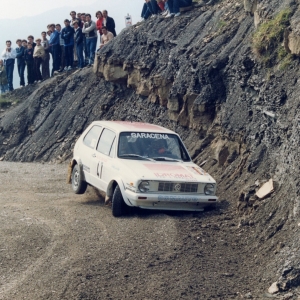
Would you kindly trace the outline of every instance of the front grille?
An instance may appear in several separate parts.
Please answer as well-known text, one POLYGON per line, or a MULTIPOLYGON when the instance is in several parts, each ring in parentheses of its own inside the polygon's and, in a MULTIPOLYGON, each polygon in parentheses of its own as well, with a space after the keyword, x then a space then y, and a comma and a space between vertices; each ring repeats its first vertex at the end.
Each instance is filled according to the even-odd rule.
POLYGON ((197 193, 198 189, 198 184, 196 183, 179 183, 163 182, 159 182, 158 191, 161 192, 170 192, 193 193, 197 193))

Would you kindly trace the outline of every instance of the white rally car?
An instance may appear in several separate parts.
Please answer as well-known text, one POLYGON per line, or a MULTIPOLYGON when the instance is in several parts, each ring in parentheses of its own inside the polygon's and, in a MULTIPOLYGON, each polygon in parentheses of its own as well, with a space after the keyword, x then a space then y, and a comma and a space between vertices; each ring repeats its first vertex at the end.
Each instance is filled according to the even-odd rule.
POLYGON ((85 130, 76 143, 74 149, 74 156, 70 164, 70 181, 75 194, 81 194, 85 192, 88 184, 106 193, 106 199, 112 201, 112 212, 115 217, 120 216, 126 212, 129 205, 147 209, 201 211, 206 206, 212 206, 216 204, 216 181, 202 169, 193 163, 179 136, 174 132, 165 128, 147 123, 112 121, 95 121, 85 130))

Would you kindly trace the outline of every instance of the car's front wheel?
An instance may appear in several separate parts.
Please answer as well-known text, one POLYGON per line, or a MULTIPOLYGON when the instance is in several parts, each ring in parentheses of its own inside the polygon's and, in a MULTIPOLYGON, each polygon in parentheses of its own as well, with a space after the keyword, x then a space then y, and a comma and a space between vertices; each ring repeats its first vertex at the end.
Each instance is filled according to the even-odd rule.
POLYGON ((82 175, 80 168, 78 164, 77 164, 73 167, 72 174, 72 188, 76 195, 77 194, 84 194, 87 188, 87 183, 83 180, 82 175))
POLYGON ((112 213, 114 217, 118 217, 123 215, 127 213, 128 207, 124 201, 121 191, 118 185, 117 185, 114 191, 112 199, 112 213))

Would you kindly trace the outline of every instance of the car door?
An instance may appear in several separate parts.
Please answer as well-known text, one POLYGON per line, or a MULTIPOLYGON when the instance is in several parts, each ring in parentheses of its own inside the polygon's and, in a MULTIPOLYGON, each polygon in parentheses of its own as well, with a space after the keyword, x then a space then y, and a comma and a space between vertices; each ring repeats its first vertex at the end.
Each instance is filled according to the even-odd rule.
POLYGON ((113 158, 114 154, 114 148, 116 136, 115 132, 109 129, 104 128, 100 137, 97 147, 96 152, 97 152, 96 157, 97 162, 95 165, 95 169, 92 170, 93 174, 96 174, 97 178, 97 187, 105 192, 107 187, 109 178, 112 175, 108 171, 112 163, 113 158))
POLYGON ((93 165, 95 164, 96 154, 96 150, 97 142, 99 139, 100 133, 101 135, 102 127, 95 124, 88 132, 83 139, 83 147, 81 147, 81 150, 79 154, 80 157, 83 165, 83 171, 87 182, 93 185, 95 181, 94 177, 92 173, 93 165))

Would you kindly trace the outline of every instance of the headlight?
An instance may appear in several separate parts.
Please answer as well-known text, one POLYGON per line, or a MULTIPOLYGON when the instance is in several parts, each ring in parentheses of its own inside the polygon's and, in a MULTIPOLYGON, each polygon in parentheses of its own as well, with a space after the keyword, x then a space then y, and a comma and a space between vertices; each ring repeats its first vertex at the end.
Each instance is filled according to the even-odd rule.
POLYGON ((211 183, 207 184, 206 183, 204 190, 205 195, 213 195, 215 190, 215 188, 214 184, 209 184, 211 183))
POLYGON ((138 187, 141 192, 144 193, 148 191, 149 191, 149 185, 150 185, 148 181, 142 181, 139 185, 139 187, 138 187))

